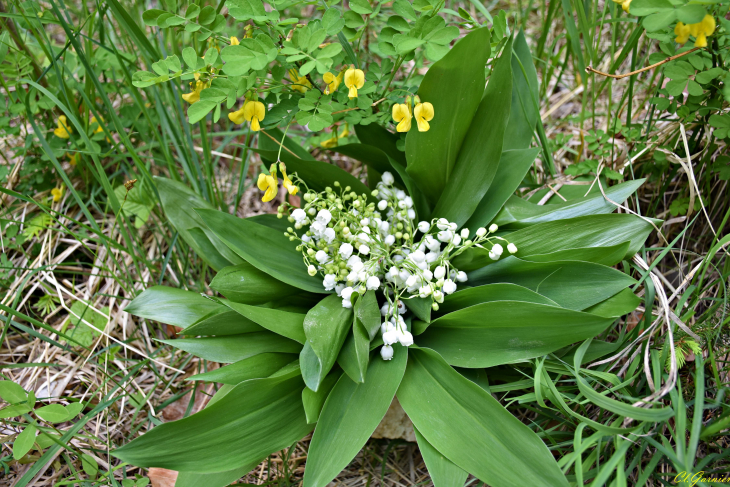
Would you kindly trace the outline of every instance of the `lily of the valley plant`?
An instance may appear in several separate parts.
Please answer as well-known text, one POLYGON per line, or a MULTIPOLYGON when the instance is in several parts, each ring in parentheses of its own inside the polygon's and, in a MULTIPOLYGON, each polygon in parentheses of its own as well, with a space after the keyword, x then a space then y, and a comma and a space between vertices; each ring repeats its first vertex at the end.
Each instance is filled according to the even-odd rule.
MULTIPOLYGON (((572 365, 576 380, 583 384, 582 365, 607 353, 602 341, 589 342, 639 303, 629 287, 637 281, 613 267, 639 251, 653 226, 639 216, 612 213, 642 182, 632 181, 608 188, 599 180, 587 194, 543 206, 515 195, 540 150, 530 147, 537 123, 537 76, 523 36, 507 40, 500 53, 491 53, 489 29, 477 29, 459 41, 441 60, 433 64, 418 88, 418 98, 431 102, 412 115, 431 126, 428 131, 407 130, 404 151, 399 150, 399 135, 377 124, 356 126, 357 143, 338 146, 337 151, 367 164, 367 184, 334 165, 317 160, 279 132, 288 150, 283 151, 267 137, 259 137, 257 152, 272 167, 258 182, 268 201, 278 192, 277 171, 289 171, 284 184, 289 193, 300 191, 301 205, 282 204, 278 214, 239 218, 215 209, 181 183, 158 178, 158 189, 167 215, 181 237, 218 273, 209 285, 215 296, 164 287, 150 287, 127 308, 131 314, 181 327, 181 337, 167 343, 210 361, 230 364, 189 379, 223 384, 204 410, 179 421, 160 425, 113 453, 129 464, 178 470, 182 485, 224 486, 247 473, 272 453, 289 447, 313 431, 304 474, 304 487, 324 487, 355 458, 396 397, 414 424, 419 447, 436 487, 462 487, 469 472, 490 486, 568 486, 568 481, 537 430, 517 419, 490 393, 490 383, 503 380, 503 364, 532 369, 536 360, 560 360, 572 365), (488 83, 484 66, 493 57, 488 83)), ((342 80, 352 97, 362 85, 362 75, 348 68, 342 80)), ((410 105, 391 111, 398 124, 411 117, 410 105)), ((340 84, 334 73, 327 83, 340 84)))

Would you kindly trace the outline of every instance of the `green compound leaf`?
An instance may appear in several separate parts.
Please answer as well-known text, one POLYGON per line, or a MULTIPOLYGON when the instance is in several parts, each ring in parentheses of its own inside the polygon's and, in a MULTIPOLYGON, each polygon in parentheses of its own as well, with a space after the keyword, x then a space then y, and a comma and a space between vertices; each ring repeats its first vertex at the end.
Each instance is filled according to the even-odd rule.
POLYGON ((490 485, 506 486, 517 485, 527 485, 539 487, 568 487, 568 483, 549 450, 533 431, 507 411, 487 392, 455 371, 436 352, 426 349, 409 350, 409 359, 405 374, 397 393, 397 398, 419 432, 433 447, 456 465, 490 485))
POLYGON ((367 371, 367 381, 361 384, 354 383, 347 375, 343 374, 326 400, 310 444, 304 479, 303 487, 325 487, 345 468, 365 444, 386 413, 394 397, 405 371, 409 349, 398 345, 391 361, 382 360, 379 356, 373 357, 367 371))

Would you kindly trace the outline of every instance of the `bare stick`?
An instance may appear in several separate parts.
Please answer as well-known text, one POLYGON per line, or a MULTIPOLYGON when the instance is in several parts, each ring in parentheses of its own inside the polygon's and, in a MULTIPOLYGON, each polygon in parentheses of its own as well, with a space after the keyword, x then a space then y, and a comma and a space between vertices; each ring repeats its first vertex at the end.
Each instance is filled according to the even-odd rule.
POLYGON ((589 72, 612 78, 617 79, 622 79, 645 71, 653 69, 659 66, 684 56, 701 49, 701 47, 696 47, 692 49, 683 53, 671 56, 659 62, 638 70, 623 74, 618 75, 612 74, 607 73, 599 71, 590 66, 585 67, 586 72, 589 72))

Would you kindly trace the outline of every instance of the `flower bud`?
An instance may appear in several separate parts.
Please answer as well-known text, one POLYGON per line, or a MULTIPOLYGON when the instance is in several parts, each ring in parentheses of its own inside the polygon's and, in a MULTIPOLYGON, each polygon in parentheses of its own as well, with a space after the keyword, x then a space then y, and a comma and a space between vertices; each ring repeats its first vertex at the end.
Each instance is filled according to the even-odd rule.
POLYGON ((379 210, 383 211, 387 208, 388 204, 389 203, 385 200, 382 200, 378 202, 378 206, 377 204, 379 210))
POLYGON ((434 270, 433 275, 436 279, 440 279, 444 277, 445 273, 445 267, 443 266, 439 266, 434 270))
POLYGON ((509 243, 507 247, 507 250, 512 254, 516 253, 518 249, 517 248, 514 243, 509 243))
POLYGON ((501 256, 502 255, 504 250, 502 246, 500 244, 496 244, 492 247, 491 251, 496 254, 501 256))
POLYGON ((311 276, 315 276, 317 272, 317 270, 315 266, 313 265, 309 265, 308 268, 308 274, 311 276))
POLYGON ((491 224, 489 228, 490 233, 495 233, 498 229, 498 225, 494 224, 491 224))
POLYGON ((482 227, 481 227, 476 230, 476 236, 479 237, 483 237, 486 233, 486 229, 482 227))
POLYGON ((468 228, 463 228, 461 231, 461 236, 463 239, 467 239, 470 233, 468 228))
POLYGON ((459 282, 466 282, 468 279, 467 274, 463 271, 459 271, 456 276, 456 280, 459 282))
POLYGON ((430 226, 429 222, 425 221, 421 221, 418 225, 418 230, 422 232, 423 233, 427 233, 430 228, 430 226))

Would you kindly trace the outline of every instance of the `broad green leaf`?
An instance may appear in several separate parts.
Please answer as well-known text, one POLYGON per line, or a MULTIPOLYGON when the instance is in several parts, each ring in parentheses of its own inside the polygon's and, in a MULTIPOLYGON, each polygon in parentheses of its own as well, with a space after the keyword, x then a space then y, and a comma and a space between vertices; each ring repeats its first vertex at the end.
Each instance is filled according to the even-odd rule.
POLYGON ((257 463, 270 454, 290 446, 310 432, 313 427, 307 424, 300 397, 304 385, 300 376, 285 375, 281 377, 247 380, 234 387, 218 401, 198 413, 181 420, 157 426, 147 433, 113 452, 113 455, 125 462, 142 467, 158 467, 181 471, 204 473, 231 471, 231 466, 257 463))
POLYGON ((305 318, 304 314, 288 312, 276 309, 247 305, 226 300, 221 300, 221 302, 243 316, 269 330, 280 335, 296 341, 300 343, 304 343, 306 339, 303 326, 305 318))
POLYGON ((32 408, 26 403, 10 406, 0 409, 0 419, 5 419, 14 417, 22 415, 32 410, 32 408))
POLYGON ((28 395, 24 389, 21 386, 14 382, 9 380, 0 381, 0 397, 2 400, 11 404, 17 404, 26 401, 28 395))
POLYGON ((504 53, 496 60, 484 94, 459 151, 454 168, 449 175, 443 191, 433 212, 434 216, 444 218, 461 226, 469 220, 489 188, 497 172, 505 131, 509 118, 512 88, 512 40, 510 39, 504 49, 504 53))
POLYGON ((302 392, 302 400, 308 423, 312 424, 317 422, 325 402, 331 391, 340 378, 344 373, 340 370, 334 370, 327 375, 316 392, 307 387, 302 392))
POLYGON ((265 329, 233 310, 228 310, 224 308, 222 312, 214 312, 215 314, 207 316, 178 333, 183 335, 194 336, 223 336, 262 331, 265 329))
POLYGON ((627 214, 606 214, 585 216, 563 220, 540 223, 516 231, 503 236, 510 242, 514 243, 519 248, 515 255, 519 257, 537 254, 543 254, 569 248, 600 247, 611 246, 630 241, 626 257, 634 255, 641 247, 653 229, 652 225, 638 216, 627 214))
POLYGON ((532 55, 526 41, 524 32, 520 31, 516 36, 512 45, 513 53, 511 61, 512 71, 512 86, 509 122, 505 130, 503 149, 505 151, 513 149, 520 150, 529 148, 538 120, 538 83, 537 74, 532 59, 532 55))
POLYGON ((641 302, 640 298, 634 294, 631 290, 627 288, 621 291, 615 295, 597 304, 585 309, 585 312, 594 314, 599 316, 616 318, 630 313, 636 309, 641 302))
MULTIPOLYGON (((278 153, 280 148, 280 141, 284 139, 282 152, 288 152, 287 149, 291 150, 296 158, 306 161, 312 161, 317 160, 304 148, 303 144, 296 141, 289 136, 285 136, 283 132, 277 128, 267 129, 267 133, 272 137, 261 137, 258 141, 258 148, 263 151, 273 152, 278 153)), ((338 12, 335 9, 329 9, 328 11, 338 12)), ((275 162, 277 160, 275 159, 269 161, 269 163, 275 162)))
POLYGON ((229 249, 209 231, 194 209, 201 208, 214 208, 209 203, 196 194, 186 186, 179 182, 156 176, 155 180, 166 218, 170 221, 184 241, 193 248, 197 255, 216 271, 224 267, 241 263, 242 259, 229 249))
POLYGON ((512 256, 490 265, 468 274, 470 284, 475 285, 498 283, 513 283, 530 289, 552 300, 562 307, 574 310, 583 310, 608 298, 636 282, 633 278, 617 270, 598 264, 574 261, 542 262, 527 262, 512 256))
POLYGON ((319 279, 308 275, 300 252, 296 251, 296 242, 290 242, 284 234, 258 223, 214 210, 199 210, 198 214, 215 235, 235 252, 248 262, 260 270, 279 280, 297 288, 316 293, 326 293, 319 279))
POLYGON ((394 358, 390 361, 382 360, 377 354, 370 362, 367 372, 367 381, 361 384, 354 383, 347 375, 343 374, 326 400, 310 444, 303 483, 303 487, 326 487, 350 462, 361 449, 385 415, 394 397, 405 371, 408 355, 408 349, 399 345, 394 347, 394 358))
POLYGON ((34 425, 28 424, 16 438, 12 446, 13 459, 19 460, 29 452, 33 446, 36 436, 37 429, 34 425))
POLYGON ((534 487, 567 487, 568 483, 548 449, 533 431, 502 407, 492 396, 475 384, 462 376, 452 368, 434 351, 425 349, 410 350, 406 371, 397 393, 398 400, 421 435, 438 451, 458 466, 490 485, 500 486, 517 485, 528 485, 534 487))
POLYGON ((611 267, 622 261, 628 249, 630 242, 607 247, 593 247, 561 250, 546 254, 539 254, 523 257, 522 260, 533 262, 550 262, 571 260, 578 261, 591 262, 611 267))
POLYGON ((84 408, 84 404, 81 402, 73 402, 75 403, 71 403, 65 407, 70 419, 75 418, 84 408))
POLYGON ((255 461, 241 467, 227 471, 221 472, 201 474, 189 472, 179 472, 175 482, 175 487, 198 487, 202 486, 209 487, 226 487, 244 476, 255 468, 261 462, 255 461))
POLYGON ((573 343, 594 336, 604 330, 614 320, 594 315, 548 305, 518 301, 493 301, 472 306, 443 316, 433 321, 426 331, 418 337, 418 345, 436 350, 449 364, 468 368, 487 367, 538 357, 554 351, 573 343))
POLYGON ((519 187, 539 152, 537 148, 530 149, 505 151, 501 154, 498 168, 491 185, 467 222, 465 226, 473 230, 480 227, 486 227, 500 210, 505 202, 519 187))
POLYGON ((437 312, 439 317, 468 307, 487 302, 498 301, 521 301, 555 306, 559 306, 554 301, 525 287, 514 284, 506 283, 498 283, 466 288, 446 297, 444 301, 437 312))
POLYGON ((266 378, 286 365, 296 360, 297 356, 294 354, 280 353, 262 353, 211 371, 195 375, 186 379, 192 381, 199 381, 214 382, 235 385, 246 380, 261 378, 266 378))
POLYGON ((501 227, 506 227, 510 229, 526 227, 537 223, 568 219, 583 216, 599 214, 607 214, 613 212, 617 207, 608 200, 621 204, 643 184, 644 179, 639 179, 616 185, 605 189, 607 200, 600 192, 591 194, 584 198, 569 200, 558 204, 544 205, 535 204, 513 195, 506 203, 493 222, 501 227))
POLYGON ((404 152, 400 151, 397 147, 399 136, 389 131, 380 125, 374 123, 367 125, 357 125, 355 128, 358 139, 364 144, 374 147, 382 151, 392 159, 400 163, 404 166, 406 165, 406 157, 404 152))
POLYGON ((59 423, 67 421, 69 418, 69 412, 62 405, 58 404, 51 404, 40 408, 35 410, 35 414, 42 419, 50 423, 59 423))
POLYGON ((222 305, 212 300, 202 297, 199 293, 163 286, 155 286, 146 290, 132 301, 125 311, 134 315, 179 327, 185 328, 208 316, 225 309, 222 305))
MULTIPOLYGON (((280 158, 286 165, 288 175, 296 173, 302 180, 306 181, 309 188, 318 191, 323 191, 328 186, 332 187, 335 181, 339 181, 343 187, 350 186, 352 190, 359 194, 366 194, 370 198, 370 189, 356 177, 334 165, 326 162, 318 161, 303 161, 283 151, 280 158)), ((271 151, 263 151, 259 149, 255 150, 264 160, 271 161, 277 161, 277 152, 271 151)))
POLYGON ((376 170, 380 174, 387 171, 391 172, 398 183, 402 185, 402 181, 398 173, 394 171, 387 155, 382 150, 377 147, 365 144, 345 144, 347 145, 338 146, 331 149, 332 151, 357 160, 367 164, 369 168, 376 170))
POLYGON ((151 211, 155 204, 146 188, 146 185, 138 184, 133 187, 129 192, 124 185, 120 185, 114 189, 115 194, 120 202, 123 202, 122 210, 125 215, 131 216, 135 216, 135 228, 141 228, 147 221, 151 211))
POLYGON ((381 321, 381 315, 375 291, 370 290, 358 299, 355 309, 355 316, 363 325, 369 336, 370 340, 374 339, 377 336, 380 329, 381 321))
POLYGON ((253 19, 257 21, 263 21, 267 18, 264 6, 261 0, 230 0, 226 3, 230 14, 236 20, 244 21, 253 19))
POLYGON ((348 334, 338 356, 337 361, 340 366, 350 378, 353 382, 360 383, 364 382, 369 360, 370 346, 370 339, 368 333, 362 324, 355 318, 352 328, 352 332, 348 334))
POLYGON ((431 316, 433 300, 431 297, 425 298, 416 297, 409 299, 404 299, 403 301, 407 309, 413 313, 416 318, 427 323, 431 321, 431 316))
POLYGON ((432 446, 421 434, 414 426, 414 431, 420 452, 427 467, 429 475, 435 487, 463 487, 469 472, 467 472, 452 462, 432 446))
POLYGON ((637 16, 644 16, 663 11, 674 10, 674 5, 668 0, 636 0, 632 2, 631 9, 631 14, 637 16))
POLYGON ((197 102, 189 106, 187 112, 188 118, 188 122, 191 124, 197 123, 201 120, 217 106, 219 102, 211 100, 202 99, 197 102))
POLYGON ((300 353, 301 345, 296 342, 271 332, 263 331, 220 337, 188 338, 183 338, 160 341, 204 359, 224 363, 233 363, 261 353, 273 352, 290 353, 300 353))
POLYGON ((97 460, 89 454, 81 454, 82 469, 86 475, 93 479, 97 476, 99 468, 97 460))
POLYGON ((484 92, 484 69, 491 52, 489 28, 480 28, 472 32, 455 44, 451 51, 439 61, 431 65, 419 88, 418 94, 423 102, 429 102, 433 104, 435 115, 428 132, 409 131, 406 139, 407 169, 408 173, 415 181, 432 206, 436 204, 455 166, 458 153, 484 92))
POLYGON ((304 380, 308 387, 316 392, 322 379, 327 375, 334 364, 347 335, 350 329, 353 314, 351 309, 342 307, 342 299, 333 293, 323 299, 307 313, 304 322, 304 331, 307 339, 301 353, 300 361, 304 380))

